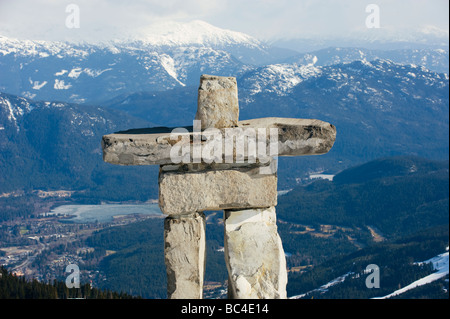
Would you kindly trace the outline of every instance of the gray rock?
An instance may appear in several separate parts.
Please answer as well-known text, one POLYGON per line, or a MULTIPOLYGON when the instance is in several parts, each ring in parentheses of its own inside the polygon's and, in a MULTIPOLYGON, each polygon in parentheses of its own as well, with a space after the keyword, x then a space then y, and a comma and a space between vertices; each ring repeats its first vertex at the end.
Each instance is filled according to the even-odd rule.
POLYGON ((167 291, 169 299, 201 299, 203 294, 203 286, 205 263, 205 217, 203 213, 195 213, 176 217, 166 217, 164 225, 164 236, 165 244, 164 249, 167 274, 167 291))
POLYGON ((238 125, 239 115, 238 92, 236 78, 232 77, 227 77, 207 75, 202 75, 200 79, 200 85, 198 91, 198 106, 195 118, 197 120, 201 120, 201 125, 202 129, 211 128, 218 128, 233 127, 238 125))
POLYGON ((276 174, 260 174, 259 167, 253 168, 242 168, 238 169, 185 172, 165 172, 160 169, 159 184, 159 206, 163 213, 170 215, 179 215, 197 211, 253 208, 273 206, 277 205, 277 178, 276 174))
POLYGON ((235 211, 226 210, 224 214, 225 228, 225 258, 229 276, 229 297, 236 299, 286 299, 287 273, 285 256, 280 237, 277 232, 275 207, 262 209, 254 209, 235 211))
MULTIPOLYGON (((266 154, 268 154, 271 143, 270 129, 277 129, 277 140, 272 142, 276 144, 278 156, 288 156, 319 155, 328 152, 334 144, 336 137, 336 128, 329 123, 318 120, 279 118, 263 118, 238 122, 239 128, 256 130, 261 129, 265 132, 266 154)), ((175 139, 171 139, 170 133, 150 133, 145 135, 145 131, 134 134, 128 132, 105 135, 102 140, 103 158, 105 162, 122 165, 155 165, 174 164, 170 154, 173 147, 187 148, 191 162, 193 158, 192 132, 174 134, 175 139)), ((224 129, 223 130, 223 145, 227 144, 224 129)), ((236 147, 234 143, 232 153, 236 153, 236 147)), ((225 151, 223 151, 223 163, 225 163, 225 151)), ((202 148, 205 143, 201 142, 202 148)))
POLYGON ((319 155, 327 153, 333 147, 336 137, 336 129, 334 125, 326 122, 314 119, 281 118, 275 117, 269 117, 242 121, 238 122, 240 127, 257 129, 262 128, 266 129, 266 134, 267 146, 271 142, 269 138, 270 130, 273 129, 278 133, 278 143, 277 148, 279 156, 294 156, 319 155))

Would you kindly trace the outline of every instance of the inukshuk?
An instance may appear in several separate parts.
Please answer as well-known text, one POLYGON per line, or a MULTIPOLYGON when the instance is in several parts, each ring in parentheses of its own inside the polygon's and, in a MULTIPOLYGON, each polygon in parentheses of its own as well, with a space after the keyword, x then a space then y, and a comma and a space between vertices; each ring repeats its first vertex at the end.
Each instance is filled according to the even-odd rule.
POLYGON ((228 294, 230 298, 286 298, 287 273, 285 255, 276 225, 277 186, 276 157, 281 156, 317 155, 327 153, 335 143, 336 130, 333 125, 319 120, 284 118, 265 118, 240 121, 236 78, 202 75, 198 92, 198 107, 193 127, 172 130, 167 128, 137 129, 104 136, 102 142, 104 161, 114 164, 127 165, 160 165, 159 182, 159 205, 162 212, 167 215, 164 225, 164 250, 167 273, 167 285, 168 299, 202 299, 205 262, 205 211, 224 210, 224 242, 225 262, 229 273, 228 294))

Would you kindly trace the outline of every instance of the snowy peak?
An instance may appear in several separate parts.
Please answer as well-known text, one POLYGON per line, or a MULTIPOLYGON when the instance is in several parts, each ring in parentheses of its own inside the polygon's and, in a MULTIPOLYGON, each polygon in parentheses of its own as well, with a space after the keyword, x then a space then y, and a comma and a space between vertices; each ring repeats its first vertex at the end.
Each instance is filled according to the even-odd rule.
POLYGON ((259 41, 243 33, 221 29, 205 22, 197 20, 187 23, 164 22, 142 29, 131 37, 119 38, 113 41, 95 44, 48 41, 22 40, 0 36, 0 91, 38 100, 54 100, 78 103, 89 103, 107 100, 120 95, 143 91, 159 91, 187 85, 197 85, 200 74, 205 73, 235 76, 241 74, 249 68, 245 64, 258 64, 275 58, 259 41))
POLYGON ((242 45, 252 48, 256 48, 263 47, 263 44, 258 40, 244 33, 220 28, 200 20, 195 20, 190 22, 185 22, 165 21, 142 27, 130 33, 125 33, 117 35, 115 40, 99 41, 95 42, 91 41, 79 43, 80 42, 56 41, 21 40, 0 35, 0 45, 3 50, 10 47, 10 51, 0 52, 5 55, 11 52, 18 53, 19 50, 27 52, 45 49, 55 51, 59 51, 70 46, 81 47, 91 45, 102 47, 127 47, 139 44, 149 46, 167 46, 171 47, 178 46, 195 46, 224 47, 238 45, 242 45))
POLYGON ((30 56, 40 58, 45 58, 52 55, 62 58, 67 56, 80 57, 85 57, 92 51, 92 47, 85 45, 76 45, 64 42, 50 41, 18 40, 20 39, 10 38, 0 35, 0 56, 5 56, 9 54, 13 54, 17 56, 30 56))
POLYGON ((212 46, 224 47, 230 45, 246 45, 252 47, 257 47, 262 45, 257 39, 243 33, 219 28, 200 20, 195 20, 187 23, 169 22, 163 22, 145 27, 140 29, 134 37, 134 39, 150 45, 161 46, 184 46, 189 45, 212 46))
POLYGON ((346 79, 345 74, 352 76, 361 72, 390 74, 399 68, 390 61, 407 66, 409 75, 403 79, 406 85, 410 77, 419 76, 429 78, 429 74, 416 66, 438 71, 448 71, 448 50, 408 50, 380 51, 357 48, 330 48, 286 58, 288 53, 266 45, 243 33, 222 29, 200 20, 196 20, 187 23, 163 22, 143 28, 131 36, 122 36, 113 41, 94 44, 47 41, 20 40, 0 36, 0 91, 38 100, 53 100, 78 103, 97 103, 122 95, 148 91, 161 91, 186 86, 197 85, 200 74, 220 74, 226 76, 237 76, 240 80, 240 87, 250 92, 249 101, 258 93, 274 93, 279 96, 290 95, 298 85, 307 80, 327 77, 340 85, 347 86, 353 78, 346 79), (388 62, 372 62, 377 59, 388 62))
POLYGON ((240 80, 242 86, 248 89, 250 95, 254 95, 260 93, 274 93, 280 96, 291 94, 293 88, 300 83, 310 78, 321 74, 321 68, 315 67, 313 63, 305 65, 289 64, 276 64, 264 66, 248 72, 240 80))
POLYGON ((363 48, 349 47, 332 47, 294 56, 284 61, 288 63, 306 64, 313 63, 317 66, 326 66, 341 63, 349 63, 357 60, 366 61, 371 61, 379 59, 390 60, 397 63, 406 64, 412 64, 424 66, 430 70, 438 72, 444 72, 448 74, 449 64, 448 65, 449 54, 449 50, 439 49, 409 49, 387 50, 376 50, 363 48))

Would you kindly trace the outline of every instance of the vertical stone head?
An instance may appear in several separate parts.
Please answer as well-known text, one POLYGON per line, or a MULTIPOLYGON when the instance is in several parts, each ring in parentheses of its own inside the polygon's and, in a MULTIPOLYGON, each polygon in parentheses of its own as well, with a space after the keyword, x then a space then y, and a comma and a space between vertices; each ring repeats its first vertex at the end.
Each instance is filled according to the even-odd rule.
POLYGON ((212 128, 218 128, 235 127, 238 125, 239 115, 238 92, 236 78, 234 77, 227 77, 208 75, 202 75, 200 79, 200 85, 198 91, 198 107, 195 119, 197 120, 201 120, 201 129, 212 128))

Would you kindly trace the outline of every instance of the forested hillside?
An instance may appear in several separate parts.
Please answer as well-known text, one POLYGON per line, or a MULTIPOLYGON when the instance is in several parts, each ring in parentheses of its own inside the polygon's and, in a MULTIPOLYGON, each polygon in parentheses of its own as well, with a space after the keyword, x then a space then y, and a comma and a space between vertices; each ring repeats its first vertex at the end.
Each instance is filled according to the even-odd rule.
POLYGON ((413 157, 396 157, 387 159, 377 160, 364 165, 349 169, 335 176, 332 182, 325 180, 312 183, 306 187, 300 186, 280 198, 277 210, 279 218, 295 224, 329 224, 350 227, 358 227, 373 226, 380 230, 385 236, 393 238, 418 231, 425 228, 449 223, 449 178, 448 161, 435 162, 413 157))
MULTIPOLYGON (((378 243, 345 256, 337 256, 318 266, 301 273, 294 273, 289 277, 288 296, 299 295, 303 298, 348 299, 364 299, 384 296, 390 293, 432 273, 434 268, 429 264, 421 264, 417 263, 428 259, 444 252, 448 246, 448 224, 421 231, 413 235, 392 242, 378 243), (379 266, 380 282, 380 287, 368 289, 365 282, 368 275, 365 271, 366 267, 372 264, 379 266), (332 281, 336 282, 328 287, 321 287, 332 281)), ((417 290, 413 290, 404 295, 397 296, 397 298, 449 298, 448 285, 448 274, 447 281, 441 280, 417 290)))
POLYGON ((27 280, 24 276, 19 277, 11 274, 4 267, 0 267, 0 299, 70 299, 74 298, 93 299, 125 299, 136 298, 124 293, 119 293, 108 290, 100 290, 92 287, 87 283, 80 285, 80 288, 67 288, 65 282, 56 281, 56 280, 51 283, 42 283, 36 280, 27 280))

